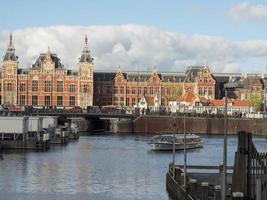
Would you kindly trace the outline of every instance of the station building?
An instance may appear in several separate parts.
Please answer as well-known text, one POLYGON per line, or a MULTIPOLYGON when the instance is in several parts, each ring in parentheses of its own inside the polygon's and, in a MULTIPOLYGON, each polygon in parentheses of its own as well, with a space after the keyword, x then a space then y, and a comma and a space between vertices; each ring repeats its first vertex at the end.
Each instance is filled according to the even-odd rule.
POLYGON ((10 33, 9 43, 1 65, 0 78, 0 104, 21 106, 30 105, 37 107, 44 107, 53 106, 62 107, 70 107, 79 106, 84 108, 93 105, 93 76, 94 64, 88 46, 87 36, 85 37, 84 46, 81 56, 77 65, 76 70, 67 69, 61 62, 57 54, 51 52, 49 48, 46 53, 41 53, 33 65, 29 69, 24 68, 22 69, 18 68, 18 58, 15 53, 14 45, 12 40, 12 36, 10 33))

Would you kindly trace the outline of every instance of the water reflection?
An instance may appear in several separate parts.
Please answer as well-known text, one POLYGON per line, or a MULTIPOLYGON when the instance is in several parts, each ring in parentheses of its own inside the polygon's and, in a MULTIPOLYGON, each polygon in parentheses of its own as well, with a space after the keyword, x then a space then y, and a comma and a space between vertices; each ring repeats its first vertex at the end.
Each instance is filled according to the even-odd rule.
MULTIPOLYGON (((169 199, 165 189, 165 176, 168 165, 172 159, 171 153, 165 152, 155 152, 151 151, 147 143, 149 138, 145 136, 134 136, 128 135, 124 136, 106 135, 101 136, 82 136, 78 142, 71 143, 65 147, 58 146, 52 147, 49 152, 30 152, 24 153, 12 152, 4 155, 4 160, 0 162, 0 199, 41 199, 94 199, 109 200, 122 199, 126 200, 139 199, 160 199, 165 200, 169 199)), ((222 150, 223 138, 219 136, 212 137, 204 136, 205 143, 204 148, 188 151, 188 164, 210 164, 219 165, 222 160, 222 150)), ((233 164, 233 153, 236 149, 236 137, 231 136, 228 141, 229 159, 229 164, 233 164)), ((258 147, 263 150, 267 150, 266 139, 257 138, 255 141, 258 147)), ((183 160, 183 156, 182 152, 177 152, 176 159, 178 163, 182 164, 183 160)))

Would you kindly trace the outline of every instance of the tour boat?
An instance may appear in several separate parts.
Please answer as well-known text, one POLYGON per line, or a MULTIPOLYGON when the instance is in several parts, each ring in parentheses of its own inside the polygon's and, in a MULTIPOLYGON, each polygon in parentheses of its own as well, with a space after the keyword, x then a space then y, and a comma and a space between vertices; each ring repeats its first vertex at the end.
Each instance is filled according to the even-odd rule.
MULTIPOLYGON (((173 146, 174 136, 173 134, 164 134, 162 135, 157 135, 152 137, 149 143, 151 146, 153 151, 154 150, 173 150, 173 146)), ((186 134, 186 149, 191 149, 203 147, 203 139, 202 139, 198 136, 194 134, 186 134)), ((175 149, 178 150, 183 150, 184 148, 184 134, 175 134, 175 149)))

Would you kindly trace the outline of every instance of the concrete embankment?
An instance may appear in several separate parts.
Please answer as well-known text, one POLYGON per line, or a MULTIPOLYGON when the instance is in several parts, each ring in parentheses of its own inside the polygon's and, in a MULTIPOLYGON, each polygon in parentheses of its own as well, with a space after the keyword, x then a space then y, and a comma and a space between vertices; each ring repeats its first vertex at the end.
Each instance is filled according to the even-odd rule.
MULTIPOLYGON (((141 116, 133 121, 133 133, 144 133, 153 134, 162 133, 173 132, 174 130, 179 133, 184 133, 184 123, 185 125, 185 129, 187 133, 206 134, 224 134, 224 118, 198 117, 187 117, 184 120, 184 117, 159 116, 141 116), (175 128, 173 127, 175 123, 175 128)), ((267 120, 261 119, 254 119, 232 118, 228 118, 228 134, 235 134, 240 130, 253 133, 255 135, 263 136, 267 136, 267 120)))

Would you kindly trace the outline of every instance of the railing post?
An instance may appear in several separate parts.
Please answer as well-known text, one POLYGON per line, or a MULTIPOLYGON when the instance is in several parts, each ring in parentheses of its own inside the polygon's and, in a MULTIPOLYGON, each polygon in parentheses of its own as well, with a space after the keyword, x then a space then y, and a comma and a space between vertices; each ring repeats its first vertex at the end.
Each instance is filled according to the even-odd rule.
POLYGON ((193 197, 195 197, 197 190, 197 180, 195 179, 190 179, 189 182, 189 186, 188 190, 189 194, 193 197))
POLYGON ((175 180, 177 181, 178 185, 181 185, 181 169, 178 167, 176 167, 175 170, 175 180))
POLYGON ((183 186, 184 184, 184 178, 185 174, 183 173, 181 173, 180 176, 180 185, 183 186))
MULTIPOLYGON (((222 186, 223 182, 223 166, 222 162, 219 166, 219 170, 220 182, 220 186, 222 186)), ((221 189, 221 188, 220 187, 220 189, 221 189)))
POLYGON ((221 186, 219 185, 215 185, 215 186, 214 190, 215 188, 214 193, 214 200, 221 200, 221 186))
POLYGON ((202 182, 201 185, 201 200, 207 200, 208 198, 209 187, 209 183, 207 182, 202 182))

